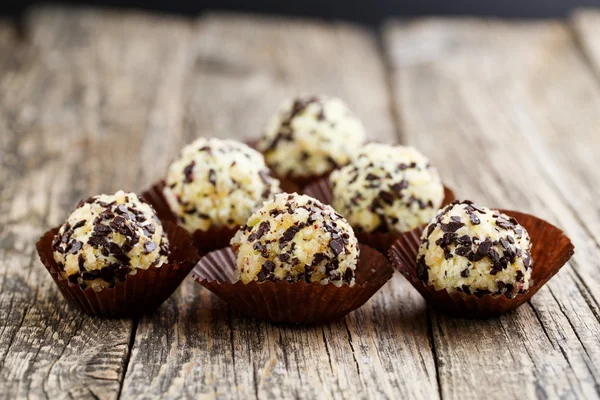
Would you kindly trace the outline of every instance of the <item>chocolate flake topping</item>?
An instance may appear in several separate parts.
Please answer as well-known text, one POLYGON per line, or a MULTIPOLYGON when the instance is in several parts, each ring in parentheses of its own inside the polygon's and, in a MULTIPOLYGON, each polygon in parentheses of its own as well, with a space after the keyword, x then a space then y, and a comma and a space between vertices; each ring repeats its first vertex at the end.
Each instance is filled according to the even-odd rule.
POLYGON ((285 247, 289 241, 291 241, 294 237, 299 231, 300 229, 298 226, 294 225, 292 226, 291 226, 286 230, 282 236, 279 241, 279 246, 281 249, 285 247))
POLYGON ((478 254, 484 256, 488 254, 490 250, 492 243, 490 239, 488 238, 483 242, 481 243, 477 251, 478 254))
POLYGON ((214 169, 210 169, 208 175, 208 179, 209 183, 211 183, 214 187, 216 184, 216 172, 214 169))
POLYGON ((425 262, 424 257, 420 257, 417 263, 416 269, 417 275, 417 277, 421 280, 425 282, 429 282, 428 271, 428 267, 426 263, 425 262))
POLYGON ((195 161, 193 161, 183 169, 185 179, 184 182, 186 183, 190 183, 194 180, 193 169, 195 165, 195 161))
POLYGON ((336 256, 338 256, 344 249, 343 241, 338 237, 337 239, 332 239, 330 242, 330 247, 336 256))
POLYGON ((389 192, 383 190, 379 192, 379 196, 386 204, 391 205, 393 204, 394 200, 395 199, 393 194, 389 192))
POLYGON ((92 233, 92 235, 97 236, 105 236, 111 233, 112 229, 108 226, 104 225, 100 223, 98 223, 94 225, 94 229, 92 233))
POLYGON ((73 231, 83 226, 84 226, 87 221, 87 220, 84 219, 79 221, 70 229, 73 231))
POLYGON ((70 250, 71 254, 75 254, 82 248, 83 244, 81 241, 75 240, 72 243, 71 248, 70 250))
POLYGON ((452 221, 447 224, 441 224, 441 228, 443 232, 450 233, 456 232, 459 229, 464 226, 464 223, 455 221, 452 221))
POLYGON ((147 254, 151 253, 157 246, 155 242, 149 241, 144 244, 144 248, 146 253, 147 254))
POLYGON ((271 274, 274 270, 276 266, 275 265, 272 261, 268 260, 264 262, 262 268, 263 266, 263 271, 264 271, 269 274, 271 274))

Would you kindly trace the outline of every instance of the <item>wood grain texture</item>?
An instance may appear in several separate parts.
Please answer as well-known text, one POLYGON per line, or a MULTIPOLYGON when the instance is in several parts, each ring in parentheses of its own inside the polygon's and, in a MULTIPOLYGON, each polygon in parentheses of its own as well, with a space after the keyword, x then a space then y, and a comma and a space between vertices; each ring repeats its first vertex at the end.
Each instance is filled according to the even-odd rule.
POLYGON ((214 13, 194 20, 138 13, 49 7, 30 11, 19 34, 12 23, 0 20, 0 398, 425 398, 496 398, 500 397, 595 398, 600 397, 600 228, 598 156, 600 149, 600 14, 590 9, 575 13, 572 26, 559 22, 511 22, 475 19, 430 19, 389 23, 383 31, 384 51, 372 31, 346 24, 214 13), (364 306, 339 322, 317 327, 298 327, 265 323, 243 317, 190 279, 156 313, 137 320, 105 320, 86 317, 70 309, 37 258, 33 244, 44 230, 61 222, 80 197, 121 189, 141 191, 165 173, 168 164, 182 146, 199 136, 254 138, 281 101, 301 91, 340 95, 363 120, 372 140, 391 142, 401 139, 428 154, 458 195, 492 206, 528 211, 563 227, 576 246, 576 256, 532 301, 513 313, 485 321, 467 321, 436 314, 400 275, 364 306))
POLYGON ((487 396, 493 388, 502 388, 503 396, 580 397, 598 397, 600 324, 598 309, 598 261, 600 253, 597 239, 598 209, 589 190, 589 179, 597 179, 598 162, 585 154, 596 154, 600 148, 598 140, 600 93, 598 86, 567 26, 559 22, 515 23, 464 19, 454 20, 429 19, 410 23, 391 23, 385 31, 385 41, 392 67, 397 110, 405 140, 428 154, 457 193, 486 205, 529 211, 564 228, 575 244, 576 256, 529 304, 499 319, 484 321, 453 320, 431 312, 431 318, 442 396, 450 398, 487 396))
POLYGON ((582 49, 597 72, 600 68, 600 9, 580 9, 575 11, 571 19, 573 29, 581 46, 582 49))
POLYGON ((60 223, 78 200, 99 192, 113 192, 118 189, 139 190, 150 181, 154 166, 160 167, 161 147, 170 145, 165 139, 173 124, 180 122, 177 90, 185 58, 178 45, 189 31, 185 23, 135 15, 49 8, 37 10, 27 16, 25 41, 10 51, 13 62, 3 62, 0 77, 3 103, 0 112, 4 153, 2 159, 2 195, 0 263, 1 282, 0 387, 5 398, 117 398, 121 388, 134 323, 130 320, 104 320, 86 317, 70 309, 38 260, 33 246, 43 230, 60 223))
MULTIPOLYGON (((224 398, 305 398, 399 397, 434 398, 438 395, 434 363, 423 301, 400 277, 396 277, 365 306, 342 321, 321 327, 296 327, 258 322, 241 316, 190 279, 155 315, 140 320, 123 389, 123 397, 151 397, 161 393, 191 397, 217 395, 224 398)), ((347 25, 217 14, 207 16, 197 21, 192 38, 192 68, 185 82, 183 136, 175 138, 180 146, 198 136, 234 137, 240 139, 255 137, 282 100, 299 92, 325 93, 342 97, 363 120, 373 140, 394 141, 395 132, 389 106, 384 67, 373 36, 367 31, 347 25)))

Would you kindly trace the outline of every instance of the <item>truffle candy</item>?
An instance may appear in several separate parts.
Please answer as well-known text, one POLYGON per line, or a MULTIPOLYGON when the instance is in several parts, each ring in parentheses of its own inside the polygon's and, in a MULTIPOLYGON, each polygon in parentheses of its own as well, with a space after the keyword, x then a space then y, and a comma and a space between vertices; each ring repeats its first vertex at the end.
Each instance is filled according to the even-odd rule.
POLYGON ((302 96, 285 102, 269 122, 264 133, 258 144, 258 148, 265 156, 267 163, 277 175, 295 178, 307 178, 319 176, 328 173, 334 169, 346 164, 349 160, 350 154, 358 148, 365 138, 365 131, 361 122, 347 107, 340 99, 323 96, 302 96))
POLYGON ((120 191, 112 195, 99 195, 81 202, 60 228, 54 239, 52 247, 54 258, 64 278, 75 284, 79 284, 84 288, 89 286, 95 290, 111 287, 117 281, 123 281, 128 274, 135 274, 138 269, 145 269, 162 266, 167 260, 169 249, 169 243, 162 226, 151 206, 138 198, 136 194, 120 191))
POLYGON ((242 143, 231 140, 224 140, 213 138, 200 138, 183 148, 179 156, 169 167, 164 194, 169 205, 183 227, 190 232, 207 231, 213 227, 235 228, 243 224, 252 212, 276 193, 280 192, 279 181, 271 176, 271 171, 267 168, 263 156, 257 151, 242 143))
POLYGON ((246 224, 237 233, 230 243, 236 255, 236 278, 246 284, 252 281, 263 282, 267 280, 295 282, 300 281, 326 283, 331 282, 337 286, 347 283, 352 286, 355 281, 355 271, 359 254, 356 238, 351 227, 345 219, 330 207, 309 196, 283 193, 275 196, 274 200, 266 202, 262 208, 251 215, 246 224))
POLYGON ((350 163, 346 166, 330 174, 333 207, 345 217, 357 232, 391 232, 400 233, 408 231, 431 220, 441 205, 444 197, 444 189, 436 169, 431 166, 429 160, 412 147, 396 146, 384 144, 372 143, 364 146, 361 150, 354 154, 350 163))
POLYGON ((478 206, 470 201, 456 201, 441 210, 424 231, 421 239, 421 243, 417 257, 417 276, 423 281, 439 290, 445 289, 450 292, 458 291, 479 296, 487 294, 502 295, 511 298, 526 291, 529 287, 532 270, 531 245, 529 234, 515 219, 497 211, 478 206))

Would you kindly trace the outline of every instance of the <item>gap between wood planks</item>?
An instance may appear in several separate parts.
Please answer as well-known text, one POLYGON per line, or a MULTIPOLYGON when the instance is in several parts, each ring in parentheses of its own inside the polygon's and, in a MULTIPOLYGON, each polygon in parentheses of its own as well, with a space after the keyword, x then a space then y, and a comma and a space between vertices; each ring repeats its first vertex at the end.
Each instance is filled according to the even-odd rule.
MULTIPOLYGON (((457 132, 484 130, 481 135, 487 130, 487 136, 491 135, 490 129, 497 129, 498 135, 489 138, 484 143, 503 154, 516 154, 513 161, 518 165, 524 164, 525 172, 536 174, 547 187, 548 200, 536 198, 534 187, 532 196, 523 185, 524 179, 515 179, 516 186, 510 179, 503 179, 503 171, 494 171, 495 161, 491 150, 486 153, 488 169, 482 167, 481 157, 474 153, 473 168, 483 175, 472 174, 468 165, 457 165, 453 168, 438 154, 437 160, 443 160, 438 165, 450 176, 454 168, 470 177, 461 185, 471 194, 504 204, 514 202, 513 196, 520 195, 515 201, 523 206, 528 203, 545 212, 552 214, 554 219, 559 219, 576 241, 579 253, 570 265, 577 265, 577 259, 583 258, 591 264, 597 257, 597 248, 593 241, 593 234, 590 230, 581 233, 577 223, 592 223, 597 228, 596 219, 582 221, 570 202, 556 186, 557 178, 552 176, 550 166, 562 168, 568 172, 579 162, 576 156, 570 161, 562 158, 561 150, 566 146, 558 147, 558 153, 547 154, 543 153, 548 145, 541 142, 540 150, 532 153, 539 161, 540 169, 532 164, 524 161, 521 153, 529 150, 529 145, 524 142, 524 149, 509 152, 510 146, 500 142, 500 135, 506 135, 505 139, 515 147, 519 140, 539 140, 536 136, 524 134, 522 126, 502 126, 506 123, 500 118, 485 112, 487 107, 500 114, 511 112, 506 110, 511 98, 506 98, 500 88, 494 86, 495 73, 504 78, 507 85, 510 79, 532 80, 531 86, 524 90, 535 90, 535 77, 528 76, 527 63, 522 60, 524 52, 534 52, 533 57, 547 56, 534 61, 546 61, 551 67, 538 69, 546 80, 550 95, 562 84, 564 89, 563 99, 579 100, 586 94, 597 111, 599 104, 597 82, 580 58, 582 57, 566 27, 555 22, 541 23, 503 23, 499 21, 484 22, 473 19, 444 20, 428 19, 415 22, 398 23, 387 32, 395 68, 397 94, 401 95, 408 126, 406 130, 411 136, 411 143, 428 143, 418 135, 426 134, 428 129, 442 139, 437 145, 441 149, 462 154, 459 146, 454 146, 449 140, 462 144, 470 140, 479 139, 467 134, 461 139, 457 132), (473 111, 474 115, 461 114, 460 107, 445 107, 451 101, 465 102, 465 106, 480 107, 466 110, 473 111), (428 104, 439 116, 430 117, 431 121, 426 121, 425 116, 418 114, 424 111, 425 99, 432 99, 428 104), (477 186, 477 180, 497 182, 504 188, 504 194, 488 184, 487 190, 477 186), (511 131, 520 129, 523 138, 513 135, 511 131), (505 74, 503 68, 512 67, 515 71, 505 74), (596 253, 596 258, 585 255, 591 250, 596 253), (457 113, 450 118, 442 113, 457 113), (487 117, 485 126, 481 120, 483 115, 487 117), (553 78, 558 80, 558 85, 553 85, 553 78), (436 124, 436 117, 443 121, 436 124), (419 91, 425 94, 419 98, 419 91)), ((588 336, 585 342, 579 335, 585 331, 585 325, 574 323, 574 319, 584 318, 573 309, 565 310, 564 305, 569 303, 568 284, 561 284, 559 279, 569 272, 576 271, 573 281, 577 285, 585 282, 580 272, 587 276, 586 284, 594 285, 597 294, 598 283, 593 273, 593 268, 590 264, 584 268, 573 270, 569 268, 551 282, 547 289, 551 296, 550 300, 542 301, 543 293, 538 294, 531 305, 550 344, 560 349, 565 361, 575 372, 580 367, 571 365, 571 357, 578 359, 589 372, 589 376, 595 383, 582 390, 590 390, 598 396, 598 365, 591 369, 590 364, 593 359, 588 352, 590 346, 597 350, 597 340, 588 336), (561 313, 571 329, 581 348, 562 348, 571 339, 563 337, 563 331, 547 332, 546 327, 553 330, 561 326, 560 322, 552 320, 556 324, 547 324, 548 318, 552 313, 539 313, 537 307, 548 307, 561 313), (553 293, 560 288, 560 301, 553 293), (583 357, 576 356, 579 351, 583 351, 583 357), (544 314, 546 322, 539 316, 544 314), (555 303, 555 308, 548 302, 555 303)), ((553 132, 559 132, 569 115, 552 115, 552 97, 548 97, 548 93, 542 92, 538 96, 538 103, 555 125, 547 127, 548 131, 539 135, 542 140, 551 140, 553 132)), ((573 112, 571 118, 583 118, 587 124, 587 131, 579 134, 579 139, 590 139, 594 137, 594 124, 589 121, 594 112, 573 112)), ((462 386, 476 383, 471 379, 465 384, 455 381, 445 384, 442 379, 442 387, 451 398, 458 393, 449 391, 449 387, 454 386, 460 391, 462 386)), ((589 322, 598 330, 597 308, 586 300, 589 322)), ((585 186, 578 186, 577 180, 569 186, 578 193, 585 194, 585 186)), ((594 292, 588 289, 580 294, 585 298, 594 298, 594 292)), ((468 367, 457 359, 459 366, 454 368, 455 372, 468 367)), ((515 176, 515 171, 509 168, 504 175, 515 176)), ((525 103, 524 112, 536 112, 525 103)), ((545 127, 542 121, 533 118, 534 123, 545 127)), ((594 170, 593 163, 584 168, 590 177, 589 166, 594 170)), ((518 81, 510 89, 521 89, 518 81)), ((443 326, 452 322, 441 318, 443 326)), ((453 175, 457 182, 462 180, 460 175, 453 175)), ((443 374, 452 379, 451 370, 443 374)), ((564 390, 559 387, 553 388, 549 383, 550 390, 564 390)), ((597 148, 599 144, 592 141, 592 148, 597 148)), ((429 146, 432 155, 437 151, 429 146)), ((486 147, 476 142, 483 151, 486 147)), ((580 385, 581 381, 575 381, 576 388, 580 385)), ((456 162, 460 161, 460 157, 456 157, 456 162)), ((539 190, 543 191, 545 187, 541 186, 539 190)), ((534 66, 530 71, 537 71, 534 66)), ((454 332, 460 336, 460 331, 454 332)))

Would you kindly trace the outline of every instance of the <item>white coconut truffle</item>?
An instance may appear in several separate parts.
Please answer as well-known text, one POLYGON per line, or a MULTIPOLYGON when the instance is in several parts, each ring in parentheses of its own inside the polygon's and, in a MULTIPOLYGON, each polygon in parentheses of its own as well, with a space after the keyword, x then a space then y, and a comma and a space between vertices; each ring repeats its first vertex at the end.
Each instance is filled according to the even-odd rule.
POLYGON ((423 233, 417 259, 417 274, 419 278, 437 290, 445 289, 451 292, 457 291, 482 296, 486 294, 503 295, 510 298, 526 291, 529 287, 532 270, 531 244, 528 232, 513 218, 494 210, 479 206, 469 201, 452 203, 439 212, 423 233))
POLYGON ((323 96, 302 96, 285 102, 269 122, 263 135, 258 144, 259 150, 264 154, 268 165, 280 176, 287 176, 299 178, 304 178, 323 175, 347 163, 351 153, 355 151, 365 139, 365 131, 361 122, 340 99, 323 96))
POLYGON ((333 172, 330 176, 332 191, 332 206, 346 218, 357 232, 393 232, 400 233, 408 231, 431 220, 441 205, 444 198, 444 188, 436 169, 431 166, 429 160, 412 147, 398 146, 375 143, 366 145, 352 157, 350 164, 333 172))
POLYGON ((136 194, 120 191, 112 195, 103 195, 95 196, 81 202, 60 228, 53 242, 53 251, 54 259, 61 271, 64 278, 85 288, 89 286, 95 290, 113 286, 118 281, 123 281, 128 274, 134 275, 138 269, 147 269, 151 267, 160 267, 166 262, 169 251, 169 242, 162 225, 152 207, 138 198, 136 194))
POLYGON ((271 172, 267 167, 263 157, 259 152, 240 142, 210 138, 200 138, 183 148, 179 156, 169 167, 164 194, 173 212, 179 219, 180 224, 189 232, 206 231, 213 227, 235 228, 245 223, 250 214, 276 193, 280 192, 279 181, 271 177, 271 172))
POLYGON ((231 241, 237 260, 236 278, 246 284, 252 281, 263 282, 267 280, 295 282, 300 281, 326 283, 331 282, 339 287, 343 282, 353 286, 355 279, 355 271, 359 254, 357 240, 351 227, 345 219, 330 207, 309 196, 283 193, 275 196, 274 200, 266 202, 263 207, 252 215, 231 241))

